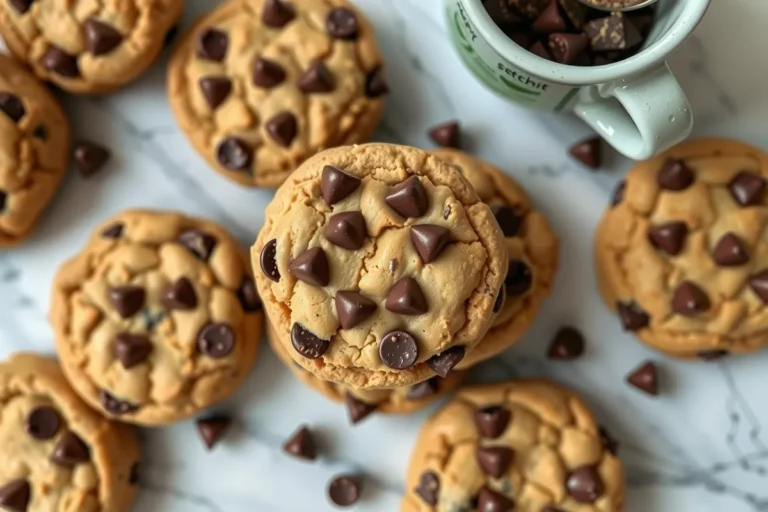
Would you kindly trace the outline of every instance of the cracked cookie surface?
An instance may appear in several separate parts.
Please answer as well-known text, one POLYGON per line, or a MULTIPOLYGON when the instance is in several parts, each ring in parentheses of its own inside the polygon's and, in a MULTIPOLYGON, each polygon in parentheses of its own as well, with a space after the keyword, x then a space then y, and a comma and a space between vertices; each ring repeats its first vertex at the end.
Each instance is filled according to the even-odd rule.
POLYGON ((613 204, 604 215, 597 232, 595 254, 601 292, 607 305, 617 312, 625 329, 635 334, 645 343, 672 356, 710 360, 732 353, 742 353, 760 348, 768 342, 768 236, 765 231, 768 220, 765 191, 768 174, 768 155, 754 147, 724 139, 702 139, 687 142, 633 168, 615 194, 613 204))
POLYGON ((593 415, 577 395, 551 382, 535 380, 522 380, 462 389, 455 398, 425 423, 417 440, 407 475, 407 493, 401 505, 401 512, 469 512, 477 510, 501 512, 617 512, 623 509, 625 498, 624 468, 614 452, 617 445, 598 426, 593 415))
POLYGON ((501 294, 494 306, 494 318, 490 329, 478 346, 459 364, 457 368, 466 368, 497 355, 520 340, 536 318, 542 302, 551 293, 557 268, 559 247, 557 239, 543 214, 535 208, 525 191, 511 178, 490 163, 453 149, 439 149, 430 152, 458 168, 474 188, 481 200, 489 205, 503 232, 509 261, 507 277, 501 294))
POLYGON ((178 214, 137 210, 121 213, 98 228, 83 251, 60 268, 53 286, 51 317, 62 367, 78 393, 93 406, 105 414, 127 422, 150 425, 166 424, 183 419, 229 396, 245 378, 253 364, 261 334, 262 311, 245 253, 223 228, 211 222, 178 214))
POLYGON ((303 161, 326 148, 366 141, 379 123, 387 88, 383 74, 383 62, 372 27, 360 12, 346 0, 231 0, 197 23, 178 46, 169 65, 168 93, 177 121, 194 146, 219 173, 243 185, 277 187, 303 161))
POLYGON ((0 466, 0 509, 16 511, 121 512, 129 510, 136 491, 139 448, 133 429, 128 426, 109 421, 92 409, 73 392, 55 361, 38 355, 19 353, 0 364, 0 406, 2 413, 0 420, 0 443, 3 448, 3 462, 0 466))
POLYGON ((305 162, 281 187, 267 209, 265 223, 251 252, 256 279, 268 315, 283 342, 292 344, 284 348, 298 364, 321 378, 359 388, 401 387, 411 385, 448 372, 473 350, 490 325, 493 307, 506 273, 507 261, 503 235, 488 206, 481 202, 468 182, 452 166, 424 151, 386 143, 331 149, 305 162))
POLYGON ((58 189, 69 163, 70 140, 70 124, 56 99, 31 75, 10 57, 0 54, 0 248, 18 244, 28 236, 58 189))

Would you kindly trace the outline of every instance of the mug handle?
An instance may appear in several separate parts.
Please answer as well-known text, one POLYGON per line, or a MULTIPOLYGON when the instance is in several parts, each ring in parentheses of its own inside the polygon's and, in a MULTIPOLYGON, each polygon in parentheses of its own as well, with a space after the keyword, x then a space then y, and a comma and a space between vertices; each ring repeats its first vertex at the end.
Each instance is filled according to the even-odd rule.
POLYGON ((686 139, 692 131, 693 119, 690 105, 683 90, 665 62, 643 75, 629 77, 603 84, 585 88, 575 106, 575 113, 621 153, 634 160, 645 160, 686 139))

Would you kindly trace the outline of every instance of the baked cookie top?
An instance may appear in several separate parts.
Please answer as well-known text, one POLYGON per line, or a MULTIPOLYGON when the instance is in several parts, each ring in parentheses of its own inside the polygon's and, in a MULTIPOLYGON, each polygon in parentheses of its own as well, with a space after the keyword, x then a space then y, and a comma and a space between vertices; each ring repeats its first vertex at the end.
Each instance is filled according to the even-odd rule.
POLYGON ((223 228, 211 222, 178 214, 146 211, 127 211, 116 216, 101 226, 81 253, 61 267, 54 281, 51 316, 62 366, 77 392, 103 413, 128 422, 151 425, 168 423, 182 419, 226 397, 238 386, 252 366, 260 336, 261 307, 253 282, 248 262, 240 247, 223 228))
POLYGON ((18 58, 27 62, 39 78, 52 82, 66 91, 77 93, 101 93, 113 90, 130 81, 146 69, 155 59, 164 45, 166 34, 177 22, 182 10, 182 0, 0 0, 0 30, 10 49, 18 58))
POLYGON ((494 356, 516 343, 532 324, 544 299, 551 294, 558 262, 559 246, 556 236, 543 214, 535 208, 525 191, 510 177, 493 165, 483 160, 454 149, 438 149, 430 152, 456 167, 474 188, 481 200, 490 207, 504 234, 509 263, 504 286, 494 306, 495 316, 490 330, 474 350, 460 363, 459 368, 468 368, 479 362, 494 356))
POLYGON ((530 512, 617 512, 622 510, 625 497, 625 484, 622 464, 615 454, 616 445, 599 428, 592 413, 577 395, 551 382, 531 380, 523 380, 463 389, 451 402, 425 423, 417 440, 407 476, 407 494, 402 503, 401 512, 455 512, 459 511, 530 512))
POLYGON ((30 354, 16 354, 0 365, 0 407, 2 411, 0 422, 0 444, 3 448, 3 462, 0 466, 0 509, 12 511, 73 510, 80 512, 121 512, 129 510, 135 494, 136 472, 139 456, 139 447, 133 431, 130 427, 111 422, 91 409, 72 391, 57 364, 52 359, 30 354))
POLYGON ((723 139, 701 139, 684 143, 653 159, 638 165, 630 171, 599 226, 596 242, 596 257, 603 295, 609 306, 617 310, 624 327, 655 348, 676 356, 710 359, 727 353, 753 350, 768 343, 768 308, 768 210, 765 199, 766 178, 768 174, 768 155, 754 147, 723 139))
POLYGON ((37 80, 11 58, 0 54, 0 248, 17 244, 29 234, 56 191, 68 167, 70 144, 70 128, 69 123, 57 101, 37 80))
POLYGON ((346 0, 231 0, 197 23, 178 46, 169 66, 168 89, 171 105, 182 129, 213 167, 225 176, 243 185, 276 187, 304 160, 325 148, 364 142, 379 122, 387 88, 383 74, 383 62, 373 29, 361 13, 346 0))
POLYGON ((493 306, 506 273, 507 261, 503 236, 488 206, 481 202, 469 183, 451 165, 421 150, 384 143, 331 149, 305 162, 281 187, 267 209, 265 223, 251 252, 260 295, 282 342, 293 344, 286 348, 297 363, 324 379, 361 388, 409 386, 437 374, 446 375, 478 342, 491 324, 493 306))

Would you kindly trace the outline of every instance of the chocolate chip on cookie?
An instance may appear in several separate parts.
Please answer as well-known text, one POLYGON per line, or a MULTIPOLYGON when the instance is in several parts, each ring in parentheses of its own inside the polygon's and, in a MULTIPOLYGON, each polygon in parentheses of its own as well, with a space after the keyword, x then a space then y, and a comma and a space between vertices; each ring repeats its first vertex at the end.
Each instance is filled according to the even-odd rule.
POLYGON ((387 205, 404 218, 417 218, 423 216, 426 212, 429 206, 429 200, 426 192, 420 180, 417 176, 412 176, 400 184, 393 187, 385 199, 387 205))
POLYGON ((431 370, 441 377, 446 378, 451 371, 463 360, 466 354, 466 349, 461 346, 454 346, 436 355, 429 359, 428 364, 431 370))
POLYGON ((51 461, 56 464, 67 467, 73 467, 87 462, 91 459, 90 450, 83 440, 70 430, 61 436, 54 449, 50 457, 51 461))
POLYGON ((294 349, 302 356, 308 359, 318 359, 327 351, 330 345, 329 340, 321 339, 296 322, 291 329, 291 339, 294 349))
POLYGON ((590 465, 578 467, 567 476, 566 484, 566 488, 571 497, 579 503, 594 503, 602 496, 604 489, 604 485, 596 467, 590 465))
POLYGON ((414 491, 423 501, 429 505, 437 505, 440 493, 440 481, 439 477, 435 472, 427 470, 421 474, 418 484, 414 489, 414 491))
POLYGON ((89 18, 83 23, 83 27, 87 46, 89 52, 96 56, 101 56, 110 53, 115 49, 123 42, 124 38, 122 34, 112 26, 102 21, 93 18, 89 18))
POLYGON ((0 487, 0 507, 13 512, 17 511, 22 512, 26 512, 32 495, 31 487, 27 479, 18 479, 10 482, 0 487))
POLYGON ((359 293, 354 291, 338 291, 335 297, 335 301, 337 312, 342 329, 352 329, 374 314, 377 308, 376 303, 359 293))
POLYGON ((509 410, 502 406, 489 406, 476 410, 474 415, 474 419, 476 427, 481 436, 490 439, 495 439, 501 436, 506 429, 511 418, 511 414, 509 410))
POLYGON ((680 254, 684 246, 688 233, 688 228, 685 222, 678 221, 674 221, 649 228, 648 237, 650 241, 655 247, 671 256, 676 256, 680 254))
POLYGON ((45 440, 53 438, 58 432, 61 425, 61 418, 59 414, 53 407, 47 406, 40 406, 33 409, 27 416, 25 423, 25 427, 28 434, 34 438, 40 440, 45 440))
POLYGON ((418 357, 418 344, 412 335, 403 331, 393 331, 384 336, 379 345, 379 351, 382 362, 391 369, 401 370, 409 368, 415 363, 418 357))
POLYGON ((478 464, 485 474, 494 478, 500 478, 506 473, 512 462, 514 455, 514 450, 508 447, 500 446, 489 446, 485 447, 478 447, 477 452, 477 460, 478 464))
POLYGON ((387 310, 404 315, 420 315, 425 313, 429 310, 427 300, 421 288, 416 280, 411 277, 406 276, 395 283, 389 291, 385 304, 387 310))
POLYGON ((367 233, 366 232, 365 220, 361 212, 354 211, 335 214, 329 220, 323 230, 323 234, 328 241, 335 245, 352 251, 361 249, 364 244, 367 233))
POLYGON ((126 369, 130 369, 146 361, 153 349, 152 343, 147 337, 143 335, 124 332, 116 335, 113 340, 114 350, 114 356, 122 365, 126 369))

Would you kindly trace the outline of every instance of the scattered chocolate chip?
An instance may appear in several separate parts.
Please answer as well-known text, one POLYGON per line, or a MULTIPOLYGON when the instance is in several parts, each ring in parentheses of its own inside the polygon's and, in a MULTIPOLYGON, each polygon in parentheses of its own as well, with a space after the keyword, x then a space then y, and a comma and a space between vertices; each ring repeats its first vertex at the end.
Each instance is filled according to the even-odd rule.
POLYGON ((450 122, 438 125, 430 129, 428 133, 429 137, 440 147, 453 148, 460 148, 460 127, 457 121, 450 122))
POLYGON ((359 30, 359 25, 356 13, 349 8, 341 7, 336 7, 329 12, 326 18, 326 28, 328 32, 332 37, 337 39, 352 40, 357 38, 359 30))
POLYGON ((356 211, 334 214, 323 229, 324 237, 330 242, 335 245, 350 250, 359 250, 364 244, 367 233, 366 229, 365 220, 361 212, 356 211))
POLYGON ((273 28, 282 28, 293 20, 295 16, 293 8, 282 0, 266 0, 262 15, 262 22, 267 26, 273 28))
POLYGON ((180 244, 185 247, 197 256, 200 260, 205 261, 209 260, 217 244, 216 238, 211 235, 196 229, 190 229, 181 233, 177 239, 180 244))
POLYGON ((424 264, 427 264, 435 260, 446 246, 452 241, 450 229, 440 226, 428 224, 411 226, 410 233, 412 243, 424 264))
POLYGON ((357 502, 360 496, 361 488, 361 483, 359 477, 348 475, 343 475, 334 478, 330 483, 328 490, 329 496, 332 502, 338 506, 347 507, 352 505, 357 502))
POLYGON ((477 497, 477 512, 512 512, 515 507, 514 501, 504 495, 493 490, 486 486, 484 486, 479 491, 477 497))
POLYGON ((9 0, 9 2, 14 9, 15 9, 21 14, 25 14, 31 7, 35 0, 9 0))
POLYGON ((540 14, 533 23, 531 27, 535 32, 542 34, 548 34, 566 31, 568 27, 566 21, 561 14, 558 5, 558 0, 549 0, 547 7, 540 14))
POLYGON ((611 204, 612 207, 616 207, 623 202, 626 190, 626 181, 622 180, 616 187, 612 195, 611 204))
POLYGON ((437 474, 430 470, 428 470, 423 472, 420 478, 419 484, 414 488, 414 492, 426 503, 433 506, 437 505, 439 500, 440 488, 440 480, 437 474))
POLYGON ((227 54, 229 41, 228 36, 225 32, 212 28, 207 28, 200 34, 197 45, 197 56, 202 59, 211 61, 220 62, 224 60, 227 54))
POLYGON ((507 471, 512 461, 515 452, 510 448, 506 447, 481 447, 477 448, 476 456, 478 464, 485 474, 494 478, 501 478, 507 471))
POLYGON ((218 415, 196 420, 197 429, 205 445, 209 451, 219 442, 231 425, 232 419, 229 417, 221 415, 218 415))
POLYGON ((629 384, 651 396, 656 396, 659 394, 658 379, 658 370, 655 364, 651 361, 647 361, 627 375, 626 379, 629 384))
POLYGON ((369 73, 366 79, 366 86, 365 88, 366 96, 370 98, 376 98, 386 94, 389 92, 389 88, 385 78, 383 69, 381 67, 377 67, 369 73))
POLYGON ((51 461, 61 466, 68 467, 73 467, 79 464, 89 462, 90 460, 90 452, 89 447, 85 444, 81 438, 71 431, 67 431, 61 437, 56 444, 50 458, 51 461))
POLYGON ((749 277, 749 286, 752 290, 760 299, 764 304, 768 305, 768 270, 763 270, 755 274, 754 274, 749 277))
POLYGON ((506 292, 508 296, 519 296, 527 292, 532 287, 533 278, 529 268, 523 261, 517 260, 510 260, 508 264, 508 272, 505 280, 506 292))
POLYGON ((32 437, 39 440, 45 440, 53 438, 57 433, 61 425, 61 420, 60 416, 56 410, 49 406, 37 406, 27 416, 25 422, 25 431, 32 437))
POLYGON ((138 406, 126 401, 120 400, 104 389, 101 389, 99 393, 99 398, 103 408, 110 414, 115 415, 122 415, 134 412, 138 410, 138 406))
POLYGON ((227 137, 220 142, 216 150, 216 156, 217 160, 224 168, 234 171, 240 171, 249 169, 253 162, 253 150, 247 142, 237 137, 227 137))
POLYGON ((647 327, 650 322, 650 317, 638 304, 633 301, 628 303, 622 302, 617 302, 617 310, 624 330, 634 332, 638 331, 647 327))
POLYGON ((199 86, 206 102, 211 109, 216 110, 222 104, 223 104, 230 95, 232 90, 232 83, 227 77, 221 76, 208 76, 200 79, 199 86))
POLYGON ((191 281, 185 277, 181 277, 165 288, 162 297, 162 303, 167 309, 190 310, 195 309, 198 303, 195 289, 191 281))
POLYGON ((747 171, 743 171, 735 176, 729 185, 729 190, 734 200, 741 206, 753 206, 762 204, 766 187, 766 180, 762 177, 747 171))
POLYGON ((335 84, 333 75, 323 62, 318 60, 311 63, 309 67, 303 72, 299 79, 299 89, 306 94, 319 93, 327 93, 334 90, 335 84))
POLYGON ((493 313, 497 313, 500 312, 505 302, 506 296, 505 288, 506 287, 502 286, 497 294, 493 309, 493 313))
POLYGON ((442 352, 431 357, 428 361, 428 367, 440 377, 446 378, 452 369, 462 361, 465 355, 465 348, 462 346, 455 346, 449 348, 442 352))
POLYGON ((619 443, 604 427, 600 427, 599 430, 601 441, 603 448, 613 455, 616 456, 618 452, 619 443))
POLYGON ((436 376, 425 381, 412 385, 409 389, 406 395, 406 399, 414 401, 421 400, 436 395, 439 390, 439 382, 436 376))
POLYGON ((316 247, 305 251, 295 258, 289 265, 289 271, 293 276, 306 283, 318 287, 323 287, 328 285, 330 281, 330 271, 327 256, 321 247, 316 247))
POLYGON ((76 78, 80 76, 80 73, 76 57, 68 54, 60 48, 50 44, 41 59, 41 64, 44 69, 53 72, 66 78, 76 78))
POLYGON ((271 280, 275 282, 279 282, 281 277, 276 260, 276 239, 273 239, 263 246, 260 256, 260 264, 263 274, 271 280))
POLYGON ((694 316, 697 314, 708 310, 711 304, 707 294, 700 287, 689 281, 684 281, 679 284, 674 293, 672 300, 672 308, 674 312, 684 316, 694 316))
POLYGON ((592 50, 596 52, 602 52, 631 49, 642 43, 643 39, 639 32, 629 19, 623 13, 615 12, 607 16, 589 21, 583 27, 584 32, 588 38, 592 50))
POLYGON ((145 302, 146 294, 145 289, 139 286, 128 285, 124 286, 112 287, 108 289, 108 296, 112 304, 122 318, 129 318, 142 309, 145 302))
POLYGON ((536 41, 529 49, 530 52, 539 57, 551 61, 553 59, 546 47, 541 41, 536 41))
POLYGON ((419 352, 417 343, 413 336, 406 332, 402 331, 393 331, 386 334, 382 339, 379 346, 379 353, 381 360, 387 367, 398 370, 404 370, 413 366, 417 360, 419 352))
POLYGON ((117 239, 121 237, 123 233, 124 227, 123 223, 115 223, 103 229, 101 236, 108 239, 117 239))
POLYGON ((671 222, 651 227, 648 232, 648 238, 653 246, 671 256, 675 256, 679 255, 683 248, 688 234, 688 227, 684 222, 676 221, 671 222))
POLYGON ((502 406, 490 406, 475 410, 474 419, 476 427, 481 436, 485 438, 495 439, 501 436, 506 429, 511 418, 511 414, 509 410, 502 406))
POLYGON ((426 191, 420 180, 417 176, 411 176, 410 178, 392 188, 389 194, 385 197, 385 201, 390 208, 403 217, 408 218, 416 218, 420 217, 426 213, 429 206, 429 202, 426 191))
POLYGON ((243 281, 237 292, 237 295, 244 312, 249 313, 260 311, 262 308, 262 304, 260 299, 253 279, 249 276, 244 276, 243 281))
POLYGON ((749 254, 747 248, 739 237, 734 232, 728 232, 719 239, 715 246, 713 253, 713 259, 718 266, 725 267, 741 266, 749 262, 749 254))
POLYGON ((282 66, 277 62, 261 57, 255 60, 252 71, 252 81, 255 86, 269 89, 275 87, 283 82, 286 78, 286 73, 282 66))
POLYGON ((129 477, 129 484, 134 485, 139 484, 140 474, 140 467, 139 462, 135 462, 131 467, 129 477))
POLYGON ((112 51, 122 43, 123 39, 123 35, 112 26, 105 23, 94 18, 89 18, 83 23, 83 27, 85 34, 86 46, 93 55, 98 56, 106 54, 112 51))
POLYGON ((523 221, 523 219, 514 208, 504 205, 497 205, 492 208, 492 211, 505 237, 511 238, 518 235, 523 221))
POLYGON ((328 206, 331 206, 341 201, 358 189, 361 183, 360 179, 345 172, 338 168, 328 165, 323 168, 321 183, 321 195, 328 206))
POLYGON ((40 124, 33 130, 32 134, 36 139, 44 141, 48 139, 49 133, 47 128, 44 124, 40 124))
POLYGON ((0 93, 0 112, 2 112, 15 123, 18 123, 26 114, 26 110, 20 98, 14 94, 8 93, 0 93))
POLYGON ((584 353, 585 341, 581 333, 573 327, 563 327, 558 331, 549 347, 547 355, 549 359, 555 360, 568 361, 577 359, 584 353))
POLYGON ((595 170, 600 168, 602 164, 602 141, 600 137, 594 137, 579 142, 573 145, 569 150, 570 155, 575 158, 583 164, 588 167, 595 170))
POLYGON ((81 141, 75 145, 73 154, 75 164, 80 175, 86 178, 92 176, 102 169, 111 156, 110 151, 105 147, 95 143, 87 141, 81 141))
POLYGON ((19 479, 10 482, 0 488, 0 507, 9 512, 27 512, 31 496, 31 487, 27 480, 23 479, 19 479))
POLYGON ((347 410, 350 423, 354 425, 366 418, 376 410, 377 406, 373 404, 369 404, 359 400, 350 393, 346 391, 345 398, 345 403, 347 410))
POLYGON ((697 353, 697 357, 704 361, 708 362, 715 361, 721 359, 730 355, 730 354, 727 350, 717 349, 712 349, 714 350, 701 351, 697 353))
POLYGON ((279 145, 286 148, 291 146, 298 133, 298 122, 295 116, 286 110, 277 114, 266 122, 266 129, 271 138, 279 145))
POLYGON ((291 338, 293 347, 299 354, 308 359, 319 359, 328 349, 330 344, 330 340, 323 340, 315 335, 298 323, 294 323, 291 330, 291 338))
POLYGON ((597 469, 593 466, 582 466, 571 472, 567 477, 566 484, 566 488, 571 497, 578 502, 583 503, 594 503, 603 494, 603 484, 597 469))
POLYGON ((662 189, 672 191, 681 191, 686 189, 692 185, 695 179, 693 171, 686 165, 684 161, 670 158, 665 161, 657 176, 657 183, 662 189))
POLYGON ((197 346, 201 353, 212 358, 217 359, 223 358, 229 355, 235 347, 235 335, 232 329, 229 325, 222 323, 209 323, 202 328, 198 335, 197 342, 197 346))
POLYGON ((574 64, 584 53, 589 43, 588 37, 583 34, 556 33, 549 36, 549 49, 554 61, 564 64, 574 64))
POLYGON ((402 278, 393 285, 388 294, 385 304, 386 309, 393 312, 405 315, 418 315, 426 313, 428 310, 427 300, 416 280, 411 277, 407 276, 402 278))
POLYGON ((287 453, 301 459, 312 461, 316 459, 317 455, 316 445, 312 434, 308 427, 303 425, 284 443, 283 450, 287 453))
POLYGON ((355 291, 337 291, 335 298, 335 302, 337 313, 342 329, 351 329, 363 322, 368 318, 376 311, 377 307, 376 303, 355 291))
POLYGON ((144 362, 153 351, 153 346, 150 340, 143 335, 124 332, 116 335, 113 340, 113 353, 115 357, 122 365, 126 369, 132 368, 144 362))

